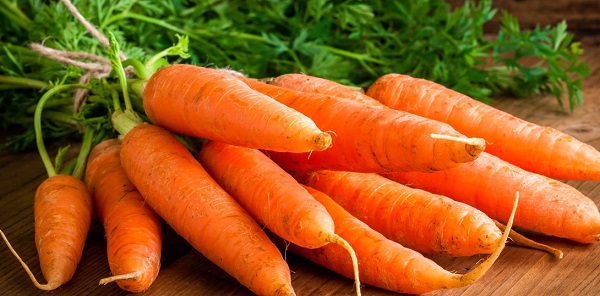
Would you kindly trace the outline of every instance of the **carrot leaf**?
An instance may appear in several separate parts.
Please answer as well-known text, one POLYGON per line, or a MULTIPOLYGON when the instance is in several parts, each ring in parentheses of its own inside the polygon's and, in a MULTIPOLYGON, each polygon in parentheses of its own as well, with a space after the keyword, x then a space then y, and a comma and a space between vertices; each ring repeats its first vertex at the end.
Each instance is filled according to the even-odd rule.
POLYGON ((191 57, 188 53, 189 41, 189 37, 176 34, 178 41, 176 44, 160 52, 151 57, 146 63, 146 68, 150 70, 150 73, 154 73, 158 68, 169 63, 162 59, 167 56, 178 56, 184 59, 191 57))
MULTIPOLYGON (((122 41, 120 50, 127 56, 122 66, 133 65, 138 79, 129 79, 131 106, 141 113, 141 92, 145 80, 160 67, 177 59, 189 59, 189 64, 204 64, 211 67, 237 69, 251 77, 271 77, 292 72, 302 72, 357 87, 368 86, 381 75, 392 72, 401 73, 431 80, 485 102, 499 96, 524 96, 543 95, 556 97, 558 104, 571 110, 583 104, 582 79, 590 75, 590 67, 581 58, 583 50, 565 22, 528 30, 521 28, 518 19, 502 11, 500 29, 493 32, 483 28, 497 14, 490 0, 466 0, 462 6, 451 6, 444 0, 368 1, 327 1, 321 0, 299 1, 204 1, 196 2, 163 0, 151 1, 123 0, 107 5, 105 0, 71 0, 81 14, 101 32, 112 32, 117 40, 122 41)), ((4 118, 0 125, 3 130, 11 130, 11 137, 0 149, 22 150, 35 147, 32 111, 28 112, 44 94, 38 90, 61 84, 77 84, 86 71, 49 58, 25 45, 42 41, 45 47, 69 53, 82 53, 101 58, 107 54, 104 45, 85 28, 60 1, 26 1, 0 0, 0 26, 4 27, 0 39, 0 117, 4 118)), ((69 126, 45 116, 42 121, 45 139, 52 141, 80 133, 69 126)))
POLYGON ((56 172, 59 172, 63 170, 63 165, 64 159, 67 153, 71 146, 72 145, 67 145, 59 148, 56 156, 54 162, 54 168, 56 172))
MULTIPOLYGON (((128 87, 127 82, 125 71, 120 59, 119 54, 120 50, 119 45, 114 34, 112 32, 108 32, 108 38, 110 43, 109 56, 113 69, 116 74, 119 83, 121 87, 121 91, 123 92, 124 101, 126 110, 132 109, 131 101, 129 97, 128 87)), ((121 107, 115 106, 118 110, 121 107)))

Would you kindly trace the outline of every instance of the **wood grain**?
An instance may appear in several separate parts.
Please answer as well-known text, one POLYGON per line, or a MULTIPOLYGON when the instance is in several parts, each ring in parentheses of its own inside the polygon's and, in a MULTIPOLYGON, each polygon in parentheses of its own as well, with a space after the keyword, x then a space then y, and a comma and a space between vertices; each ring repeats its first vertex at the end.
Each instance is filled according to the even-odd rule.
MULTIPOLYGON (((554 26, 565 19, 567 23, 569 31, 574 32, 597 32, 600 28, 600 1, 594 0, 555 0, 551 1, 543 0, 494 0, 491 5, 498 10, 494 18, 487 23, 485 29, 492 33, 496 33, 501 22, 502 11, 508 12, 518 19, 523 29, 532 29, 536 26, 545 26, 549 25, 554 26)), ((463 4, 466 0, 445 0, 455 8, 463 4)))
MULTIPOLYGON (((448 296, 491 295, 594 295, 600 291, 600 244, 583 245, 564 240, 525 232, 529 237, 563 250, 566 255, 559 261, 546 253, 510 245, 489 272, 471 286, 459 289, 438 291, 427 294, 448 296)), ((34 242, 32 201, 36 187, 47 177, 37 152, 29 153, 0 155, 0 227, 38 278, 42 280, 34 242)), ((144 295, 252 295, 249 291, 193 249, 165 224, 164 245, 161 272, 156 281, 144 295)), ((592 67, 592 74, 584 83, 585 106, 570 113, 559 108, 553 97, 539 97, 519 100, 513 99, 499 99, 493 104, 501 109, 538 124, 555 127, 600 149, 600 58, 597 54, 599 44, 594 41, 586 49, 585 59, 592 67)), ((52 292, 41 292, 34 287, 18 262, 4 245, 0 246, 0 295, 128 295, 115 285, 98 286, 98 280, 111 274, 106 261, 105 240, 101 226, 95 218, 87 241, 83 257, 76 274, 70 283, 52 292)), ((286 254, 292 273, 293 285, 299 295, 354 295, 352 281, 335 274, 301 258, 286 254)), ((463 273, 477 264, 483 257, 451 258, 440 256, 430 257, 447 269, 463 273)), ((567 181, 600 205, 600 182, 594 181, 567 181)), ((364 295, 399 295, 366 285, 362 291, 364 295)))

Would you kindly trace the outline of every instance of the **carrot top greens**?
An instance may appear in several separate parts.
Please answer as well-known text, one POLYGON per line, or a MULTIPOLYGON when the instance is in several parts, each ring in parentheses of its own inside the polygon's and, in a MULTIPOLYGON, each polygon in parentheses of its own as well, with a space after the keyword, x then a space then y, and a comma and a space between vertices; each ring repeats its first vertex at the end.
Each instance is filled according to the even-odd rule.
MULTIPOLYGON (((483 101, 502 95, 527 96, 538 94, 555 96, 561 107, 568 101, 568 108, 572 110, 582 104, 582 78, 589 76, 589 66, 579 59, 583 51, 563 21, 555 26, 538 27, 533 30, 522 30, 514 17, 503 11, 500 29, 489 37, 484 34, 484 26, 496 13, 491 0, 473 1, 467 0, 464 5, 453 9, 443 0, 371 1, 259 1, 177 1, 169 0, 147 1, 125 0, 116 1, 96 0, 88 1, 72 0, 81 15, 102 32, 112 31, 120 43, 125 57, 145 61, 177 42, 177 34, 189 37, 189 63, 240 70, 252 77, 270 77, 297 71, 355 86, 368 86, 378 77, 391 71, 431 80, 483 101)), ((107 57, 107 51, 98 39, 91 35, 61 1, 26 0, 22 1, 0 0, 0 25, 3 29, 0 34, 0 115, 5 119, 0 124, 3 129, 30 126, 31 108, 37 102, 48 82, 76 83, 89 70, 63 64, 44 57, 28 47, 29 43, 42 43, 48 48, 107 57)), ((63 138, 76 130, 59 118, 44 119, 45 135, 48 140, 63 138)), ((34 146, 30 132, 5 143, 2 147, 18 150, 34 146)), ((80 55, 89 64, 102 64, 80 55)))

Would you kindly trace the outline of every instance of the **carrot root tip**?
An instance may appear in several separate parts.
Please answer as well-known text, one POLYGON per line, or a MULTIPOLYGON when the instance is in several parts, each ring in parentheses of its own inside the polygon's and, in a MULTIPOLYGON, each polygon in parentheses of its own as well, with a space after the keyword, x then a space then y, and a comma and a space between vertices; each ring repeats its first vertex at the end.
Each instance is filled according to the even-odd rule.
POLYGON ((332 143, 332 138, 330 134, 326 132, 325 132, 317 134, 314 138, 313 141, 315 148, 316 151, 321 151, 331 147, 332 143))
POLYGON ((499 245, 493 253, 483 262, 468 273, 464 274, 457 278, 457 281, 452 283, 450 286, 454 288, 467 286, 483 276, 489 269, 494 263, 497 260, 505 246, 509 236, 510 231, 512 227, 518 203, 519 197, 519 192, 516 193, 514 204, 512 211, 507 223, 506 228, 503 234, 499 245))
MULTIPOLYGON (((563 252, 558 249, 535 241, 528 238, 513 230, 510 230, 509 238, 515 245, 522 246, 543 251, 547 252, 553 255, 558 259, 563 259, 563 252)), ((495 224, 503 231, 505 232, 506 226, 498 221, 494 220, 495 224)))
POLYGON ((358 259, 354 250, 348 242, 338 235, 334 233, 329 234, 324 234, 323 240, 325 241, 339 245, 343 248, 348 251, 348 252, 351 257, 353 268, 355 283, 356 295, 359 296, 361 295, 361 285, 359 277, 358 259))
POLYGON ((467 144, 468 145, 467 149, 470 154, 474 156, 478 155, 486 148, 486 143, 484 139, 480 138, 469 138, 446 135, 432 133, 429 135, 433 138, 453 141, 467 144))
POLYGON ((136 279, 140 277, 141 277, 141 272, 137 271, 129 273, 120 275, 115 275, 110 277, 104 278, 99 281, 99 285, 105 285, 112 282, 120 280, 125 280, 136 279))
POLYGON ((46 284, 40 284, 35 277, 26 263, 22 259, 14 249, 1 229, 0 234, 11 252, 17 259, 21 264, 32 281, 35 286, 40 289, 48 291, 53 290, 57 288, 62 285, 62 282, 56 281, 50 281, 46 284))

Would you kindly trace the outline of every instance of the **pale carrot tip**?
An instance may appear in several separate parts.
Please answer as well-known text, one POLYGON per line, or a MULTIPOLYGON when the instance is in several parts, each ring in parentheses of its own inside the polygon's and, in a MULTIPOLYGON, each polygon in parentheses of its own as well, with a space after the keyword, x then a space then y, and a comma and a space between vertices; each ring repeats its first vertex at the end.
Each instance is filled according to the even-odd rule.
POLYGON ((328 148, 332 145, 332 138, 330 134, 324 132, 317 135, 313 138, 313 145, 315 149, 313 150, 317 151, 321 151, 324 150, 328 148))
POLYGON ((485 140, 481 138, 469 138, 437 134, 433 133, 429 136, 436 139, 442 139, 467 144, 466 149, 470 155, 474 156, 478 156, 482 152, 483 152, 486 146, 485 140))

